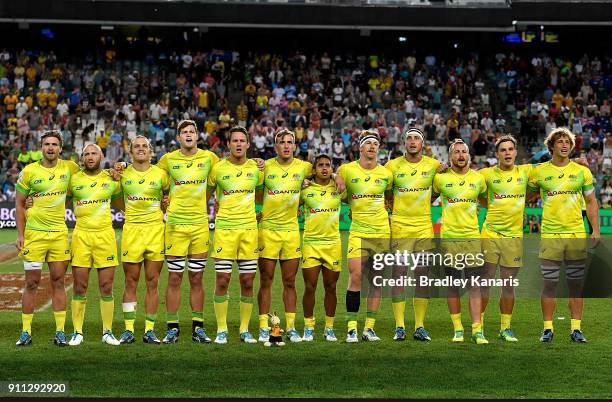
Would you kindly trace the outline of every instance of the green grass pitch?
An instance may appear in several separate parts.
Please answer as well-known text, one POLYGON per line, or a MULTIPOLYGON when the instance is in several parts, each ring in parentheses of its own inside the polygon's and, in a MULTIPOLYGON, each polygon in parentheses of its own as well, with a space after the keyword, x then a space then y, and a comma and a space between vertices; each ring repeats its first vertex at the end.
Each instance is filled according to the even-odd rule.
MULTIPOLYGON (((444 299, 432 299, 425 323, 434 341, 421 344, 411 340, 399 344, 392 341, 394 325, 390 300, 383 300, 375 329, 383 340, 376 344, 359 343, 352 346, 344 342, 345 321, 344 292, 348 275, 345 268, 338 285, 338 303, 336 327, 340 342, 326 343, 321 338, 324 316, 322 301, 322 281, 319 286, 316 310, 317 325, 314 343, 289 344, 283 348, 265 348, 262 344, 246 345, 238 341, 238 312, 239 290, 236 274, 230 290, 229 345, 197 345, 190 341, 190 312, 188 306, 188 282, 183 280, 182 308, 179 313, 183 330, 178 345, 144 345, 140 340, 144 325, 144 281, 141 277, 136 328, 138 343, 114 348, 101 343, 101 327, 96 276, 92 274, 88 295, 84 344, 77 348, 58 348, 52 344, 53 317, 50 309, 35 314, 33 326, 34 343, 31 347, 18 349, 14 345, 20 329, 20 312, 0 312, 0 381, 63 381, 69 383, 70 396, 91 397, 366 397, 393 398, 612 398, 612 304, 609 299, 586 299, 583 328, 590 343, 583 346, 569 342, 569 312, 565 300, 559 300, 555 320, 555 338, 553 344, 543 345, 538 342, 542 324, 538 298, 518 298, 512 325, 520 341, 515 344, 507 344, 496 338, 499 327, 498 303, 493 299, 485 319, 485 332, 492 343, 482 346, 450 343, 452 327, 444 299)), ((206 301, 204 310, 206 331, 212 336, 216 328, 212 300, 214 285, 214 272, 210 261, 205 276, 206 301)), ((120 305, 124 278, 122 270, 117 268, 114 287, 115 305, 114 333, 118 336, 124 328, 120 305)), ((162 336, 165 328, 165 308, 164 297, 167 275, 165 269, 161 275, 157 333, 162 336)), ((22 272, 22 264, 16 259, 0 263, 0 272, 22 272)), ((278 277, 273 292, 273 308, 282 313, 281 285, 278 277)), ((303 280, 298 275, 298 330, 303 330, 301 302, 303 280)), ((0 231, 0 244, 14 241, 15 231, 0 231)), ((407 303, 406 324, 410 331, 414 323, 411 303, 407 303)), ((250 327, 253 333, 257 332, 257 308, 255 304, 250 327)), ((469 334, 468 304, 464 302, 463 322, 469 334)), ((365 304, 363 300, 358 324, 361 331, 365 317, 365 304)), ((67 331, 73 330, 68 312, 67 331)), ((524 268, 536 272, 537 265, 524 268)))

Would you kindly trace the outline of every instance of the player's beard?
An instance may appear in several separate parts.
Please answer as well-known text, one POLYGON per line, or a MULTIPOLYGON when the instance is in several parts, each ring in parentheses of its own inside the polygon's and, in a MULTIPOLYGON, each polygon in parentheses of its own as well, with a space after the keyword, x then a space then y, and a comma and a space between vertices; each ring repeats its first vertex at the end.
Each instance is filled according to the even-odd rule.
POLYGON ((92 168, 89 168, 87 163, 85 163, 84 168, 84 170, 88 173, 95 173, 100 170, 101 160, 100 160, 95 163, 94 164, 92 168))

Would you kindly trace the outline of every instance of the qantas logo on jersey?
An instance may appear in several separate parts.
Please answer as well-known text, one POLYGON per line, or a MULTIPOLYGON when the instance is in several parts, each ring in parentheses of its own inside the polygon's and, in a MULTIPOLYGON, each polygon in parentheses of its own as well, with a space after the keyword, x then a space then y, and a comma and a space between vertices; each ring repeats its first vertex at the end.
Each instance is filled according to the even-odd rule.
POLYGON ((77 206, 87 205, 96 204, 100 204, 107 203, 110 201, 107 199, 102 199, 98 200, 87 200, 77 201, 77 206))
POLYGON ((300 190, 268 190, 268 195, 288 194, 299 194, 300 192, 300 190))
POLYGON ((62 191, 50 192, 44 193, 46 192, 33 193, 32 196, 36 198, 40 197, 51 196, 57 196, 66 194, 66 191, 64 190, 62 191))
POLYGON ((204 179, 200 180, 175 180, 174 184, 177 186, 180 185, 199 184, 206 184, 206 180, 204 179))
POLYGON ((151 197, 147 197, 131 196, 127 196, 127 199, 130 201, 160 201, 160 199, 159 198, 151 197))
POLYGON ((494 193, 494 199, 518 199, 523 198, 526 196, 523 194, 504 194, 494 193))
POLYGON ((314 214, 317 213, 333 212, 336 212, 340 209, 336 208, 310 208, 309 212, 314 214))
POLYGON ((408 188, 401 187, 398 187, 397 190, 399 193, 414 192, 428 191, 431 188, 427 187, 408 188))
POLYGON ((460 202, 473 203, 477 203, 477 201, 475 200, 459 198, 448 198, 448 203, 451 204, 457 203, 460 202))
POLYGON ((250 189, 239 189, 235 190, 225 190, 223 191, 223 195, 227 196, 233 194, 249 194, 254 192, 254 190, 250 189))
POLYGON ((352 197, 352 199, 361 199, 365 198, 370 199, 380 199, 384 197, 384 195, 382 194, 353 194, 352 197))
POLYGON ((580 194, 580 191, 574 190, 568 190, 562 191, 564 190, 560 191, 547 191, 547 196, 550 197, 557 195, 575 195, 580 194))

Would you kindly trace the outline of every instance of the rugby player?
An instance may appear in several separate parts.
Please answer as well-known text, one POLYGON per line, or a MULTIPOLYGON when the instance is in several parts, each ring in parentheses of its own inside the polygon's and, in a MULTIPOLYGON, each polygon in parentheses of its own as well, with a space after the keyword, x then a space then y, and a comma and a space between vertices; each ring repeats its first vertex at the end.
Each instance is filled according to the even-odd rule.
POLYGON ((125 276, 125 286, 122 306, 125 323, 125 330, 119 339, 122 344, 135 343, 134 324, 137 307, 137 299, 136 292, 141 272, 141 268, 144 264, 146 286, 145 301, 145 326, 143 343, 161 344, 154 331, 158 304, 158 282, 164 259, 164 225, 161 205, 164 192, 169 188, 169 176, 165 171, 151 164, 153 149, 148 139, 140 134, 131 140, 129 149, 132 164, 124 170, 121 176, 125 207, 125 222, 123 229, 121 248, 123 265, 125 276))
POLYGON ((334 322, 337 303, 336 288, 342 265, 342 254, 339 224, 341 198, 331 177, 333 171, 331 158, 327 155, 318 155, 314 160, 314 179, 309 186, 301 191, 300 203, 303 204, 305 217, 302 254, 302 272, 304 280, 303 308, 304 312, 304 330, 303 341, 312 341, 314 337, 315 319, 314 315, 315 297, 319 275, 322 271, 323 282, 325 290, 324 302, 325 312, 325 327, 323 335, 326 341, 337 341, 334 330, 334 322))
MULTIPOLYGON (((378 154, 380 143, 380 135, 374 130, 365 130, 359 135, 360 159, 338 167, 338 174, 346 184, 346 198, 351 210, 352 220, 348 243, 348 257, 349 281, 346 295, 347 325, 348 329, 346 342, 351 343, 358 342, 357 329, 357 315, 359 310, 361 295, 362 267, 372 252, 382 252, 388 250, 388 241, 390 237, 390 230, 388 214, 385 208, 385 194, 393 186, 393 174, 386 168, 378 163, 378 154)), ((370 284, 367 300, 367 314, 362 339, 366 341, 380 341, 374 330, 376 315, 380 305, 380 289, 370 284)))
POLYGON ((250 145, 249 134, 244 127, 234 127, 229 130, 228 145, 230 152, 229 157, 214 165, 208 177, 208 188, 211 193, 215 191, 219 208, 216 217, 212 256, 215 260, 216 283, 215 287, 214 308, 217 321, 217 333, 214 343, 226 345, 228 336, 227 318, 228 306, 228 287, 230 282, 233 262, 237 261, 241 291, 240 304, 240 341, 247 343, 257 343, 248 328, 253 306, 253 283, 257 270, 257 260, 259 255, 257 221, 255 207, 255 192, 257 187, 263 185, 264 173, 259 170, 256 161, 247 159, 246 154, 250 145))
POLYGON ((587 252, 587 237, 581 211, 581 198, 585 200, 587 218, 592 227, 591 238, 596 246, 600 240, 600 229, 598 217, 598 206, 593 185, 593 178, 589 169, 574 162, 569 159, 575 145, 574 134, 564 126, 551 131, 545 140, 545 144, 552 156, 551 160, 534 168, 529 178, 529 189, 536 192, 539 188, 543 203, 541 244, 539 253, 543 283, 541 302, 544 329, 540 341, 547 343, 553 341, 553 316, 556 305, 556 290, 560 275, 560 268, 565 263, 569 297, 568 302, 571 315, 571 330, 570 339, 574 342, 585 343, 586 339, 581 329, 584 302, 582 292, 582 288, 585 275, 587 252))
POLYGON ((178 341, 180 332, 178 312, 181 294, 181 284, 186 261, 188 265, 188 274, 190 286, 190 303, 192 311, 192 341, 200 343, 210 343, 211 339, 206 334, 203 321, 204 292, 202 282, 209 246, 209 234, 207 204, 210 194, 207 194, 207 179, 211 169, 220 160, 215 154, 207 150, 197 149, 198 130, 195 122, 191 120, 182 120, 177 127, 177 139, 180 144, 180 149, 163 155, 157 164, 158 167, 167 172, 170 177, 169 204, 167 211, 165 234, 165 254, 169 275, 166 296, 167 320, 167 332, 162 343, 170 344, 178 341))
POLYGON ((69 190, 76 218, 76 225, 72 234, 71 255, 74 283, 72 305, 72 317, 74 333, 68 344, 73 347, 83 343, 83 324, 85 315, 86 299, 90 270, 97 270, 100 295, 100 308, 103 326, 102 342, 115 346, 120 344, 112 332, 112 326, 114 310, 113 288, 114 272, 117 261, 117 246, 111 216, 111 200, 119 209, 124 209, 121 193, 121 183, 114 180, 108 172, 100 169, 100 165, 103 155, 99 145, 89 144, 84 147, 82 154, 83 170, 73 175, 70 181, 69 190))
MULTIPOLYGON (((433 185, 433 192, 442 196, 442 204, 441 251, 443 256, 450 255, 453 259, 452 264, 445 266, 446 277, 454 279, 460 277, 462 269, 468 279, 482 275, 482 253, 478 220, 478 202, 479 196, 486 196, 487 187, 483 176, 470 168, 470 156, 468 146, 461 139, 457 139, 449 146, 449 156, 451 169, 445 173, 435 175, 433 185)), ((472 340, 477 344, 484 344, 488 343, 482 331, 481 316, 481 295, 479 286, 468 283, 470 311, 472 322, 472 340)), ((460 291, 458 286, 450 285, 447 292, 447 302, 454 328, 453 342, 464 342, 464 330, 461 319, 461 312, 460 291)))
MULTIPOLYGON (((263 204, 259 218, 259 290, 257 297, 259 308, 259 342, 269 341, 270 329, 268 322, 276 262, 280 261, 283 284, 283 302, 285 306, 286 331, 287 337, 291 342, 301 342, 302 339, 295 328, 295 315, 297 296, 295 289, 295 278, 302 255, 300 241, 300 235, 297 214, 300 198, 300 191, 305 178, 312 175, 312 164, 295 158, 295 135, 291 130, 284 129, 275 134, 274 145, 277 156, 265 162, 263 188, 256 193, 256 202, 263 204)), ((344 187, 344 183, 340 177, 336 175, 334 180, 340 192, 344 187)))
MULTIPOLYGON (((412 253, 420 253, 431 251, 434 247, 433 239, 434 235, 431 217, 431 197, 433 180, 438 169, 447 170, 445 165, 430 157, 422 155, 424 137, 422 132, 417 128, 409 128, 405 134, 405 155, 391 160, 384 166, 393 173, 391 232, 393 248, 412 253)), ((417 279, 413 303, 415 319, 415 327, 413 338, 420 341, 431 341, 430 337, 424 326, 424 320, 428 306, 429 296, 428 288, 420 285, 419 277, 427 274, 427 266, 420 265, 412 268, 417 279)), ((404 320, 405 314, 405 291, 403 287, 394 286, 392 290, 392 305, 396 326, 394 340, 401 341, 406 339, 404 320)), ((394 267, 394 276, 406 275, 407 267, 394 267)))
POLYGON ((48 265, 52 291, 52 303, 56 327, 54 343, 59 346, 67 346, 65 331, 66 307, 65 275, 70 259, 70 248, 68 238, 68 232, 65 222, 65 204, 67 191, 71 177, 81 169, 73 161, 66 161, 59 158, 63 145, 62 134, 58 131, 46 131, 41 138, 41 148, 43 157, 41 161, 27 165, 20 174, 16 186, 16 216, 17 234, 16 247, 24 264, 25 284, 22 299, 22 331, 16 346, 26 346, 32 343, 32 332, 31 325, 34 313, 36 292, 40 283, 42 267, 45 261, 48 265), (26 197, 36 198, 36 205, 26 211, 26 197))

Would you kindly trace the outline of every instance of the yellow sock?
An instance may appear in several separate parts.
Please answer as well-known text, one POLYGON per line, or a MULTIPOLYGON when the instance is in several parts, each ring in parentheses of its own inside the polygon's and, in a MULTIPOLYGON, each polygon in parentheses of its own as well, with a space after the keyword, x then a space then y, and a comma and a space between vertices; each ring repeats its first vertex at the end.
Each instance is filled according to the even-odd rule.
POLYGON ((347 312, 347 323, 348 331, 355 330, 356 332, 357 328, 357 313, 355 312, 347 312))
POLYGON ((154 325, 156 320, 156 314, 147 314, 145 318, 145 333, 149 331, 154 329, 154 325))
POLYGON ((571 330, 572 332, 575 330, 581 330, 581 320, 575 319, 571 319, 571 330))
POLYGON ((366 319, 364 329, 374 329, 374 327, 376 320, 376 312, 371 311, 367 311, 366 315, 366 319))
POLYGON ((546 321, 543 322, 544 330, 551 329, 549 330, 553 331, 553 322, 552 320, 548 321, 544 320, 546 321))
POLYGON ((102 318, 103 328, 103 332, 112 331, 112 327, 114 312, 114 301, 113 296, 102 296, 100 300, 100 309, 102 318))
POLYGON ((450 314, 452 322, 453 323, 454 331, 462 331, 464 330, 461 319, 461 313, 457 313, 457 314, 450 314))
POLYGON ((28 332, 31 336, 32 332, 31 325, 33 318, 33 314, 26 314, 22 313, 22 331, 28 332))
POLYGON ((328 328, 333 328, 334 324, 335 317, 326 315, 325 318, 325 327, 328 328))
POLYGON ((85 313, 86 303, 86 296, 78 296, 74 295, 71 304, 71 308, 72 312, 71 313, 74 330, 75 333, 83 334, 83 325, 85 313))
POLYGON ((473 335, 479 332, 482 332, 482 324, 480 323, 472 323, 472 335, 473 335))
POLYGON ((296 313, 294 312, 285 312, 286 324, 286 328, 287 330, 295 328, 295 317, 296 313))
POLYGON ((66 311, 54 311, 54 315, 56 326, 56 331, 60 331, 64 332, 65 328, 66 315, 66 311))
POLYGON ((228 331, 227 324, 227 317, 228 305, 229 303, 227 294, 220 296, 215 295, 214 300, 214 309, 217 322, 217 332, 228 331))
POLYGON ((429 299, 425 298, 413 297, 413 304, 415 319, 415 330, 420 327, 424 327, 424 320, 428 306, 429 299))
POLYGON ((259 314, 259 328, 267 328, 271 326, 268 323, 268 314, 259 314))
POLYGON ((240 333, 247 332, 250 320, 253 307, 253 296, 241 296, 240 307, 240 333))
POLYGON ((392 308, 395 320, 396 327, 400 327, 404 328, 405 326, 404 317, 405 319, 405 304, 406 306, 405 300, 400 300, 402 301, 393 301, 392 304, 392 308))
POLYGON ((124 302, 122 304, 123 316, 124 314, 125 329, 129 331, 134 332, 134 324, 136 316, 136 308, 137 302, 124 302))
POLYGON ((314 316, 312 317, 304 317, 304 326, 308 328, 313 328, 315 327, 315 323, 316 321, 314 316))
POLYGON ((511 324, 511 322, 512 314, 500 314, 501 321, 500 330, 503 331, 506 329, 510 328, 511 324))

